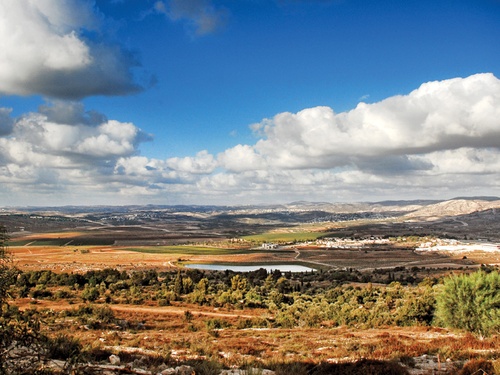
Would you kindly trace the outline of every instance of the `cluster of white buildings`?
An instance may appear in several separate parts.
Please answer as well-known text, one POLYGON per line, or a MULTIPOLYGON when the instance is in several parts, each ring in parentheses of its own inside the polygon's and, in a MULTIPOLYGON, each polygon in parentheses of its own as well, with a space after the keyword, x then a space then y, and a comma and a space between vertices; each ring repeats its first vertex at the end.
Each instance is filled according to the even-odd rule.
POLYGON ((415 250, 418 251, 438 251, 461 252, 481 251, 490 252, 500 252, 500 244, 496 243, 480 242, 462 242, 457 240, 449 239, 436 239, 421 243, 415 250))
MULTIPOLYGON (((414 249, 417 251, 432 251, 455 252, 469 252, 473 251, 496 252, 500 252, 500 243, 494 243, 483 241, 469 241, 465 242, 453 239, 443 239, 435 238, 422 243, 414 249)), ((302 245, 306 245, 329 249, 360 249, 371 246, 383 245, 387 245, 391 243, 390 239, 375 237, 371 237, 363 239, 337 238, 325 238, 314 241, 303 242, 302 245)), ((261 244, 261 249, 272 250, 278 249, 280 246, 275 243, 265 243, 261 244)))
POLYGON ((274 243, 263 243, 261 246, 262 249, 270 250, 274 250, 278 248, 278 245, 274 243))

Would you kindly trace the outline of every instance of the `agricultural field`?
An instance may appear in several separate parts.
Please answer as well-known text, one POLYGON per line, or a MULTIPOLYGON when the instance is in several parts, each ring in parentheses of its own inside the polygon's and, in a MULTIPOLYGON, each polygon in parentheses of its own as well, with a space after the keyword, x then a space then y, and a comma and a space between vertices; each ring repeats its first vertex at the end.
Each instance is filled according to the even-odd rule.
POLYGON ((94 236, 90 232, 69 232, 17 235, 10 240, 9 248, 15 259, 16 266, 22 269, 40 269, 66 271, 79 271, 112 267, 129 270, 154 268, 164 270, 182 267, 191 263, 236 264, 301 264, 316 269, 341 269, 350 268, 369 273, 375 270, 390 269, 399 267, 417 270, 419 274, 430 276, 451 269, 475 269, 481 264, 499 264, 500 254, 475 251, 467 254, 459 253, 421 252, 414 251, 419 242, 424 240, 417 237, 402 241, 391 241, 383 246, 366 243, 362 248, 327 248, 316 245, 313 240, 325 236, 332 236, 331 232, 262 233, 258 235, 241 237, 241 241, 236 242, 229 239, 190 239, 190 241, 174 241, 169 245, 160 244, 158 237, 155 245, 135 245, 142 240, 136 238, 133 232, 124 234, 121 227, 119 232, 113 233, 108 230, 106 237, 94 236), (271 249, 263 247, 262 243, 276 243, 281 245, 271 249))

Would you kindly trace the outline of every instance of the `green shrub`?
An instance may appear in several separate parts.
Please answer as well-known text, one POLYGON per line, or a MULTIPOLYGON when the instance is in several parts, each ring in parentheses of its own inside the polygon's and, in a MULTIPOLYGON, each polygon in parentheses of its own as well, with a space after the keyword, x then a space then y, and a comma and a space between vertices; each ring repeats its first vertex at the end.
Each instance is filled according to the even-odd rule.
POLYGON ((500 330, 500 276, 498 272, 487 273, 480 271, 469 275, 464 274, 457 276, 453 276, 445 279, 442 289, 437 296, 437 302, 436 317, 438 323, 448 327, 464 329, 480 336, 487 336, 495 333, 500 330))
POLYGON ((65 289, 60 289, 55 292, 55 298, 60 299, 67 299, 72 297, 73 296, 71 292, 65 289))
POLYGON ((171 305, 171 303, 168 299, 162 298, 160 299, 158 299, 158 306, 167 306, 171 305))
POLYGON ((47 357, 53 359, 67 360, 74 357, 80 355, 82 348, 80 342, 76 339, 72 337, 62 334, 58 334, 55 338, 47 338, 45 342, 45 346, 47 351, 47 357))
POLYGON ((109 306, 103 306, 85 305, 80 307, 77 309, 67 310, 61 313, 64 316, 72 316, 77 317, 80 323, 86 325, 92 329, 97 329, 109 324, 115 323, 116 321, 114 314, 112 310, 109 306))
POLYGON ((88 301, 92 302, 98 299, 100 295, 99 290, 95 287, 87 285, 86 285, 83 291, 82 290, 81 298, 85 300, 86 301, 88 301))
POLYGON ((53 296, 53 293, 43 287, 37 287, 36 289, 30 292, 30 297, 33 298, 37 299, 38 298, 49 298, 53 296))
POLYGON ((209 330, 220 329, 225 328, 230 326, 228 322, 225 321, 220 319, 215 318, 213 319, 209 319, 205 321, 205 325, 208 331, 209 330))

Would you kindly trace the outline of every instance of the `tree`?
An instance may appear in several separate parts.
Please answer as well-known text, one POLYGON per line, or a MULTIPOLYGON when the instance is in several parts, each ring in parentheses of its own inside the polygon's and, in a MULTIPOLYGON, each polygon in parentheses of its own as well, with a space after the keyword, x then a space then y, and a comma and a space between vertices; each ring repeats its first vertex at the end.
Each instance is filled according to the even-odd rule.
POLYGON ((437 295, 437 304, 436 315, 438 322, 446 326, 454 328, 464 329, 480 336, 487 336, 500 331, 500 274, 496 271, 489 273, 483 271, 479 271, 469 275, 464 274, 447 278, 444 282, 441 292, 437 295))
POLYGON ((81 296, 85 301, 89 301, 92 302, 98 299, 100 295, 98 288, 94 286, 91 286, 87 284, 82 292, 81 296))
POLYGON ((6 228, 0 225, 0 309, 2 309, 6 303, 7 296, 7 292, 9 288, 12 284, 16 273, 11 266, 11 259, 7 251, 7 242, 9 238, 6 228))
POLYGON ((176 296, 178 299, 183 292, 183 278, 181 273, 180 270, 179 270, 174 281, 174 290, 173 290, 176 296))
POLYGON ((206 296, 208 292, 208 290, 209 282, 207 278, 202 278, 197 284, 194 290, 191 294, 190 297, 190 301, 194 303, 202 304, 206 302, 206 296))
POLYGON ((231 289, 234 291, 240 291, 245 292, 248 288, 248 283, 247 279, 239 274, 237 274, 231 278, 231 289))
POLYGON ((54 339, 41 334, 40 322, 35 311, 22 311, 8 303, 8 293, 10 286, 14 284, 16 278, 19 273, 12 265, 10 255, 7 249, 8 234, 5 227, 0 226, 0 374, 38 374, 49 373, 42 368, 45 361, 50 358, 65 359, 66 363, 61 373, 71 373, 74 365, 73 361, 79 354, 80 346, 77 340, 60 335, 54 339))
POLYGON ((11 259, 7 251, 7 242, 9 238, 5 227, 0 226, 0 374, 9 374, 22 373, 17 371, 28 363, 35 361, 40 358, 40 344, 39 324, 37 319, 33 319, 27 314, 20 311, 16 308, 9 306, 8 301, 8 291, 10 286, 14 283, 16 271, 11 265, 11 259))

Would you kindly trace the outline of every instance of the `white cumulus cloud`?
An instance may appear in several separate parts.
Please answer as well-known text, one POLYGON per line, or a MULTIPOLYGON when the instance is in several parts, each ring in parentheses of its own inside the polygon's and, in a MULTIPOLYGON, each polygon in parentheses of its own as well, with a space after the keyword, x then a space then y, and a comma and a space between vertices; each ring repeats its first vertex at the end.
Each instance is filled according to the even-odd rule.
POLYGON ((176 157, 168 159, 166 163, 169 168, 176 171, 185 172, 193 174, 208 174, 212 173, 217 166, 217 162, 214 157, 205 150, 197 153, 195 157, 188 157, 180 158, 176 157))
POLYGON ((361 103, 354 109, 348 112, 336 113, 330 107, 318 107, 306 109, 297 113, 282 113, 253 127, 265 136, 253 146, 255 152, 267 161, 269 167, 282 168, 332 168, 346 165, 376 163, 382 158, 428 153, 433 151, 457 149, 463 147, 498 147, 500 142, 500 80, 491 74, 479 74, 467 77, 427 83, 407 95, 395 96, 374 104, 361 103))
POLYGON ((258 170, 266 167, 263 157, 256 153, 253 147, 246 145, 238 145, 234 147, 223 152, 224 153, 219 154, 218 159, 221 165, 226 169, 230 171, 236 172, 240 172, 248 170, 258 170))
POLYGON ((117 95, 130 93, 141 89, 133 82, 132 69, 137 63, 132 57, 117 46, 86 38, 83 33, 98 35, 104 23, 93 2, 89 0, 1 0, 0 5, 0 68, 0 93, 6 94, 25 95, 37 94, 58 98, 80 98, 91 95, 117 95))
POLYGON ((73 103, 68 103, 68 109, 60 101, 55 108, 44 106, 42 112, 50 113, 28 113, 13 121, 12 128, 8 135, 0 138, 0 179, 5 180, 4 187, 30 184, 35 187, 51 185, 55 189, 65 189, 77 182, 82 186, 99 186, 104 181, 112 182, 114 178, 108 178, 112 174, 118 159, 131 157, 138 153, 138 144, 150 137, 133 124, 104 119, 101 124, 87 123, 88 118, 82 106, 79 113, 73 103), (83 121, 72 121, 65 123, 51 121, 51 116, 62 120, 69 112, 71 120, 79 119, 83 121), (63 114, 57 114, 58 108, 63 114))
POLYGON ((257 202, 266 199, 322 199, 326 200, 407 197, 429 196, 429 189, 438 197, 465 194, 487 194, 498 190, 500 184, 495 177, 500 173, 500 82, 493 74, 478 74, 473 76, 425 83, 407 95, 398 95, 373 104, 361 103, 351 111, 336 113, 329 107, 308 108, 296 113, 281 113, 258 124, 252 124, 251 128, 260 139, 253 145, 238 145, 219 154, 218 159, 222 172, 204 177, 196 185, 205 196, 226 191, 237 199, 245 199, 257 202))

